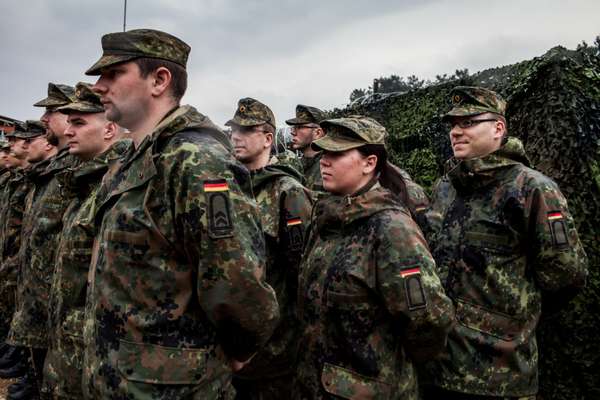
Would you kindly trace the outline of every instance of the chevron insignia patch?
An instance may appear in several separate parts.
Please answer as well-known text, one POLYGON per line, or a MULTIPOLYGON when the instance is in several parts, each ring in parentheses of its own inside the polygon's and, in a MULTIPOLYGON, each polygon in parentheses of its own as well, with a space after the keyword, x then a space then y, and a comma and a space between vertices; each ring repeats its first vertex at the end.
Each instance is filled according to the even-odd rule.
POLYGON ((233 236, 233 222, 231 216, 231 206, 229 196, 229 190, 227 182, 225 179, 218 180, 204 181, 203 185, 208 207, 208 233, 210 238, 215 239, 225 238, 233 236))

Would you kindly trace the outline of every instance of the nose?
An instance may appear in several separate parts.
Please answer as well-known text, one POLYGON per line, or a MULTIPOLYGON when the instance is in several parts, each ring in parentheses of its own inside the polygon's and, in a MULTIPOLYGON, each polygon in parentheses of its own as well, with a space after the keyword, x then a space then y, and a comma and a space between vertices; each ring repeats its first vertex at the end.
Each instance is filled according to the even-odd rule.
POLYGON ((453 137, 457 137, 462 135, 463 134, 463 130, 460 128, 458 124, 454 124, 451 129, 450 131, 450 135, 453 137))
POLYGON ((76 134, 75 133, 72 129, 72 125, 69 124, 64 132, 64 135, 68 137, 72 137, 76 134))
POLYGON ((49 119, 50 112, 49 111, 45 111, 43 115, 41 116, 40 121, 46 124, 48 123, 49 119))
POLYGON ((324 166, 327 167, 331 165, 331 161, 329 157, 329 153, 325 152, 324 152, 320 160, 320 166, 324 166))
POLYGON ((92 87, 92 90, 96 93, 101 94, 106 93, 107 89, 107 88, 104 82, 104 79, 101 75, 96 82, 92 87))

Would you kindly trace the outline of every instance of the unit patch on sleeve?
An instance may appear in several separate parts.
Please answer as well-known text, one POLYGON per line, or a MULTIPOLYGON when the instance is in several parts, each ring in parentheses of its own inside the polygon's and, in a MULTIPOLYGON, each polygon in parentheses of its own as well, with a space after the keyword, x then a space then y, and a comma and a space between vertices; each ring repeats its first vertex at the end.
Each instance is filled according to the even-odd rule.
POLYGON ((229 196, 228 182, 224 179, 216 180, 204 181, 203 188, 206 194, 206 198, 208 209, 208 233, 210 238, 215 239, 230 237, 233 235, 233 222, 231 216, 231 206, 229 196))
POLYGON ((301 251, 303 247, 303 239, 302 222, 301 218, 293 217, 286 220, 286 225, 288 236, 289 249, 292 251, 301 251))
POLYGON ((424 290, 422 286, 420 270, 420 266, 413 265, 402 270, 400 272, 401 277, 405 279, 405 289, 407 304, 410 311, 426 307, 427 302, 424 290))
POLYGON ((550 230, 552 237, 552 242, 554 247, 561 248, 568 246, 568 237, 565 223, 563 215, 560 211, 553 211, 548 213, 547 218, 550 230))

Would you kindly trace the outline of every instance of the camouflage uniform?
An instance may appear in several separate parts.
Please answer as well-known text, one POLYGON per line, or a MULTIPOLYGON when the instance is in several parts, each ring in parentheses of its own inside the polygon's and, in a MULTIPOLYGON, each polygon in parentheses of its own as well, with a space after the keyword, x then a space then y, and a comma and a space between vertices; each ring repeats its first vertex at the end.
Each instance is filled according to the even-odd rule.
POLYGON ((131 142, 123 140, 116 143, 105 152, 92 160, 83 163, 65 176, 64 190, 74 197, 63 215, 63 227, 56 253, 55 269, 50 293, 48 329, 50 333, 50 344, 44 367, 44 383, 55 398, 68 399, 81 399, 83 395, 81 388, 82 381, 83 337, 84 314, 88 269, 90 264, 94 234, 94 225, 92 220, 96 204, 98 203, 97 190, 109 164, 120 158, 131 147, 131 142))
POLYGON ((33 184, 33 188, 27 195, 21 235, 21 245, 18 257, 19 266, 16 309, 11 325, 9 340, 10 344, 38 348, 48 348, 47 316, 48 298, 54 266, 54 257, 60 232, 62 228, 62 216, 70 200, 66 195, 56 176, 77 164, 78 160, 69 154, 67 149, 63 149, 54 157, 39 163, 33 167, 29 177, 33 184))
MULTIPOLYGON (((316 192, 324 192, 319 162, 320 158, 320 154, 318 154, 314 157, 303 157, 300 159, 302 163, 305 180, 305 186, 309 189, 316 192)), ((295 125, 318 124, 325 119, 325 114, 320 110, 318 108, 299 104, 296 108, 296 117, 291 119, 286 120, 286 124, 293 126, 295 125)))
MULTIPOLYGON (((302 327, 297 383, 294 395, 295 399, 418 399, 417 378, 412 358, 425 359, 431 357, 443 348, 453 317, 453 308, 450 301, 444 294, 425 240, 407 210, 394 195, 374 180, 352 196, 329 196, 320 200, 315 206, 310 232, 300 270, 298 312, 302 327)), ((342 124, 362 133, 362 137, 353 140, 355 146, 368 143, 383 144, 384 128, 367 118, 343 118, 326 122, 330 124, 342 124)), ((347 149, 337 145, 339 139, 350 140, 343 130, 328 130, 327 136, 312 143, 329 151, 347 149)))
MULTIPOLYGON (((2 193, 0 219, 0 311, 2 315, 2 339, 4 339, 8 331, 15 308, 15 295, 18 268, 17 257, 20 245, 20 235, 25 198, 31 186, 26 178, 27 170, 17 168, 10 171, 7 175, 3 175, 2 193)), ((34 137, 37 133, 27 132, 26 125, 22 128, 17 124, 17 129, 9 135, 24 138, 34 137)))
MULTIPOLYGON (((123 140, 113 144, 110 148, 93 159, 67 171, 59 177, 67 197, 72 199, 63 216, 63 227, 56 251, 55 266, 50 293, 48 328, 50 341, 44 367, 44 380, 45 390, 57 399, 79 399, 83 398, 82 387, 83 330, 88 268, 91 260, 92 246, 95 233, 92 219, 96 204, 100 201, 97 196, 97 190, 109 164, 121 158, 131 146, 131 140, 123 140)), ((80 83, 76 87, 76 102, 57 108, 59 112, 103 113, 104 109, 97 94, 93 93, 88 84, 80 83)))
MULTIPOLYGON (((306 228, 310 220, 311 210, 310 191, 301 185, 302 175, 287 163, 281 163, 277 157, 272 157, 268 165, 261 169, 250 171, 250 190, 258 203, 267 253, 267 266, 266 270, 267 282, 275 290, 279 304, 280 322, 269 341, 244 369, 235 374, 234 385, 238 393, 237 399, 276 399, 289 398, 291 393, 295 361, 295 352, 298 339, 298 324, 295 315, 295 304, 297 293, 298 267, 303 247, 306 228)), ((227 125, 254 126, 275 120, 271 110, 265 105, 253 99, 241 99, 233 119, 228 121, 227 125)))
MULTIPOLYGON (((38 163, 31 168, 28 178, 31 182, 31 187, 25 199, 25 208, 21 229, 21 243, 17 257, 18 269, 16 307, 11 326, 8 342, 13 345, 42 349, 47 347, 47 303, 53 269, 54 253, 58 236, 62 227, 61 218, 67 203, 56 176, 65 169, 76 164, 77 160, 68 154, 68 149, 63 149, 54 157, 38 163)), ((38 121, 27 121, 27 137, 39 136, 45 133, 45 127, 38 121)), ((59 100, 52 98, 53 93, 49 85, 48 98, 54 105, 59 100)))
MULTIPOLYGON (((437 263, 439 275, 455 305, 457 323, 450 334, 446 350, 442 358, 431 366, 434 384, 446 390, 478 395, 519 397, 536 395, 538 387, 537 373, 538 361, 535 331, 542 309, 566 301, 586 282, 586 258, 564 197, 551 179, 530 168, 521 142, 511 137, 500 149, 485 157, 459 161, 455 159, 448 160, 445 175, 435 187, 429 214, 434 231, 432 251, 437 263)), ((448 115, 477 115, 484 106, 490 112, 503 113, 503 107, 497 106, 496 96, 478 88, 457 88, 454 93, 455 108, 448 115)))
MULTIPOLYGON (((103 202, 97 205, 95 220, 99 228, 94 244, 89 276, 84 327, 84 393, 88 398, 189 399, 214 399, 229 396, 231 373, 224 356, 246 361, 270 336, 278 317, 278 307, 274 291, 264 281, 264 246, 256 204, 241 192, 238 182, 249 179, 248 172, 232 157, 230 141, 210 120, 188 105, 175 109, 163 119, 122 164, 109 168, 108 177, 98 190, 103 202)), ((189 47, 173 36, 153 30, 128 31, 103 36, 104 55, 96 65, 106 66, 132 54, 144 57, 161 57, 176 62, 187 57, 189 47)), ((98 72, 92 67, 87 73, 98 72)))

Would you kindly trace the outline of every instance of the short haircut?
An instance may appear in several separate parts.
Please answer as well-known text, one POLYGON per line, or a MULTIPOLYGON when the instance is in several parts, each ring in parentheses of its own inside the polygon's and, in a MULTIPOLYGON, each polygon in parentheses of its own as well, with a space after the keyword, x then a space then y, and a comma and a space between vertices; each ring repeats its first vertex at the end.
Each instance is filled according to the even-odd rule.
POLYGON ((272 125, 268 123, 265 123, 260 126, 264 131, 265 131, 274 135, 276 134, 276 129, 272 125))
POLYGON ((178 101, 182 98, 186 91, 187 87, 187 72, 185 68, 180 65, 173 62, 161 59, 141 57, 133 60, 134 63, 138 65, 142 77, 145 78, 151 73, 161 67, 167 68, 171 73, 172 79, 170 87, 173 98, 178 101))

